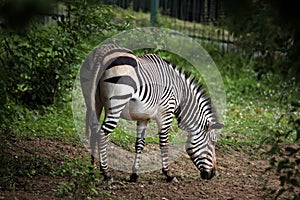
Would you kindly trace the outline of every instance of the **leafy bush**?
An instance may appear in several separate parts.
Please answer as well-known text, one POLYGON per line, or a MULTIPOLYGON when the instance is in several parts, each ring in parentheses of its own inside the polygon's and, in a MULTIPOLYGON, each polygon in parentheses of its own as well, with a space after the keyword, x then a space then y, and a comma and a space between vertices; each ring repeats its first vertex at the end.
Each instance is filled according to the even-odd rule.
POLYGON ((56 23, 43 25, 43 24, 33 23, 27 27, 26 31, 22 33, 15 32, 5 28, 1 32, 2 37, 1 48, 1 63, 4 67, 5 85, 8 95, 12 96, 18 101, 25 105, 33 106, 37 104, 40 105, 48 105, 54 103, 55 97, 64 97, 65 92, 71 87, 77 71, 76 65, 79 65, 84 58, 87 50, 82 48, 82 44, 92 35, 101 36, 103 37, 104 33, 115 30, 122 30, 128 26, 128 21, 115 23, 115 16, 112 11, 111 7, 79 2, 67 1, 63 7, 67 8, 68 17, 59 17, 55 16, 56 23))
POLYGON ((72 81, 71 81, 74 77, 74 66, 69 66, 79 60, 77 55, 76 44, 73 38, 67 33, 62 31, 61 28, 54 25, 44 26, 36 24, 31 26, 25 35, 21 35, 13 34, 9 37, 5 37, 2 42, 3 52, 1 56, 4 68, 5 74, 7 78, 6 85, 7 91, 9 91, 8 95, 12 96, 18 101, 25 105, 33 106, 37 104, 42 105, 48 105, 54 102, 54 97, 57 93, 59 97, 65 89, 71 87, 72 81))
POLYGON ((300 104, 299 100, 293 98, 293 93, 298 92, 298 89, 294 87, 295 81, 291 80, 284 85, 280 85, 283 90, 279 104, 287 107, 286 112, 281 114, 274 124, 274 128, 269 130, 269 134, 266 140, 272 146, 268 152, 270 156, 270 167, 266 170, 275 170, 279 177, 279 185, 274 189, 269 190, 270 194, 275 194, 275 199, 284 196, 287 191, 290 194, 292 199, 300 199, 300 148, 299 144, 300 140, 300 104), (283 128, 280 126, 284 120, 288 126, 287 128, 283 128))
MULTIPOLYGON (((122 19, 118 19, 111 6, 107 6, 95 1, 62 1, 62 3, 55 3, 61 13, 54 13, 52 22, 45 24, 40 22, 49 15, 41 16, 34 16, 36 7, 32 2, 28 2, 21 0, 19 3, 22 8, 33 7, 34 13, 25 13, 27 21, 22 22, 22 30, 15 20, 14 20, 19 11, 12 5, 10 1, 5 1, 0 5, 0 9, 9 8, 3 15, 0 15, 0 65, 2 66, 0 70, 0 101, 3 106, 0 110, 1 129, 8 129, 10 122, 14 117, 14 113, 18 112, 19 106, 20 105, 32 108, 38 108, 56 103, 63 103, 69 101, 71 97, 70 92, 79 67, 86 56, 94 47, 91 40, 98 44, 106 37, 111 34, 130 27, 131 18, 126 16, 122 19)), ((27 9, 21 9, 23 13, 27 9)))
POLYGON ((66 177, 68 180, 59 182, 60 191, 59 196, 67 196, 71 198, 80 199, 84 199, 93 197, 98 195, 97 185, 100 184, 100 171, 92 167, 90 163, 86 161, 87 159, 78 158, 71 162, 68 162, 61 166, 60 169, 55 172, 54 175, 59 176, 66 177))

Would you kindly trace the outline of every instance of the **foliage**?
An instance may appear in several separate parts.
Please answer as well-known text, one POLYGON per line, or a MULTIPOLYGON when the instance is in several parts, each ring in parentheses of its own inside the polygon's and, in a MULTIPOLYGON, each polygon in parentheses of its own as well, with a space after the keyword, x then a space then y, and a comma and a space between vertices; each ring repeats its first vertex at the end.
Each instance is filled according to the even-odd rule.
POLYGON ((275 198, 277 199, 279 197, 284 196, 285 191, 293 194, 293 199, 299 199, 300 195, 300 160, 299 153, 300 155, 300 150, 299 146, 297 147, 289 145, 290 146, 283 147, 283 145, 277 145, 277 150, 270 160, 270 166, 267 170, 275 169, 276 171, 279 175, 279 184, 278 189, 272 189, 271 188, 270 193, 275 194, 275 198))
POLYGON ((48 105, 54 102, 55 94, 59 97, 63 97, 64 89, 71 87, 74 71, 73 73, 74 67, 70 66, 73 63, 79 60, 77 55, 76 42, 69 33, 63 32, 61 28, 53 25, 43 26, 36 24, 30 27, 25 36, 10 33, 11 37, 4 37, 2 44, 3 49, 1 57, 7 79, 6 83, 6 87, 9 92, 8 96, 12 96, 23 104, 33 106, 37 104, 40 105, 48 105))
POLYGON ((31 110, 20 106, 17 112, 18 116, 15 121, 11 122, 11 126, 13 127, 13 134, 21 138, 26 138, 32 136, 42 138, 56 139, 63 140, 67 142, 78 143, 79 139, 76 134, 72 113, 70 106, 66 105, 64 107, 50 106, 42 108, 38 110, 31 110))
MULTIPOLYGON (((293 199, 298 199, 300 194, 300 178, 299 180, 300 150, 299 146, 300 138, 300 119, 299 84, 294 77, 286 80, 282 74, 278 71, 269 71, 267 70, 263 72, 256 70, 256 66, 262 66, 267 64, 268 60, 253 58, 241 53, 235 52, 227 52, 224 54, 212 46, 205 46, 219 67, 226 87, 227 101, 226 125, 218 144, 224 147, 229 145, 241 150, 245 150, 257 154, 258 148, 266 148, 269 144, 271 147, 268 151, 268 159, 270 162, 270 166, 267 170, 272 170, 279 175, 278 180, 279 184, 277 186, 272 183, 273 189, 266 190, 277 199, 283 197, 288 194, 293 196, 293 199)), ((283 62, 278 59, 274 61, 274 66, 280 66, 283 62)))
POLYGON ((20 33, 4 29, 1 33, 3 39, 1 44, 2 48, 0 57, 4 70, 5 76, 9 78, 5 82, 8 93, 23 104, 32 106, 37 105, 48 105, 54 103, 55 96, 63 100, 65 92, 71 87, 77 71, 76 65, 80 64, 84 57, 86 50, 81 47, 85 40, 92 35, 97 36, 103 36, 103 31, 108 32, 112 30, 122 30, 128 26, 128 22, 113 23, 114 15, 110 7, 84 3, 71 1, 66 3, 68 17, 59 17, 55 16, 56 23, 43 25, 43 24, 33 23, 27 27, 26 32, 20 33))
POLYGON ((4 95, 7 93, 0 90, 0 104, 2 107, 0 110, 0 122, 1 120, 0 129, 0 134, 2 130, 4 132, 8 132, 11 130, 12 126, 11 127, 11 122, 16 119, 17 115, 16 114, 18 106, 8 97, 4 95))
POLYGON ((117 14, 112 6, 105 5, 99 1, 94 1, 91 0, 87 1, 66 1, 65 5, 67 8, 69 17, 65 20, 70 24, 62 24, 67 26, 67 28, 71 29, 79 33, 83 37, 90 37, 91 35, 96 36, 103 35, 112 31, 120 31, 125 30, 131 27, 131 23, 132 17, 127 15, 123 15, 121 19, 117 18, 117 14))
POLYGON ((98 191, 97 186, 100 182, 100 171, 93 168, 89 162, 87 162, 87 158, 83 159, 82 158, 78 158, 72 161, 64 163, 54 174, 56 176, 60 176, 66 178, 66 180, 59 182, 60 194, 57 194, 62 197, 66 196, 71 198, 80 199, 87 199, 98 195, 98 191))
MULTIPOLYGON (((0 101, 3 106, 0 111, 1 129, 9 130, 9 121, 13 121, 15 112, 22 106, 30 107, 34 109, 54 104, 62 104, 71 100, 71 96, 70 92, 79 66, 89 51, 96 45, 90 42, 91 38, 97 38, 97 44, 110 34, 130 27, 130 22, 131 18, 125 16, 124 19, 117 19, 112 7, 93 2, 85 1, 81 2, 77 1, 65 1, 64 3, 54 4, 62 10, 62 14, 59 13, 52 16, 53 22, 45 24, 40 22, 45 18, 50 16, 34 16, 37 12, 23 14, 29 15, 28 19, 21 24, 14 24, 17 13, 12 7, 0 17, 0 62, 1 66, 0 93, 1 91, 0 101), (85 44, 90 41, 89 45, 85 44)), ((26 8, 34 5, 21 0, 19 3, 26 8)), ((2 10, 10 5, 9 1, 6 1, 0 5, 2 10)))
POLYGON ((277 124, 286 114, 288 117, 287 123, 291 126, 284 130, 276 129, 272 132, 268 138, 269 142, 272 144, 272 148, 267 152, 271 155, 270 162, 270 166, 267 170, 275 169, 279 176, 279 183, 278 189, 270 190, 270 193, 274 193, 276 199, 281 196, 283 196, 285 192, 293 193, 293 199, 299 199, 300 195, 300 148, 299 144, 300 140, 300 116, 295 114, 300 111, 299 102, 295 103, 292 103, 289 109, 289 112, 284 114, 278 119, 277 124), (286 138, 291 137, 289 136, 293 135, 292 143, 286 143, 286 138))
POLYGON ((257 75, 265 74, 269 72, 274 72, 281 75, 283 78, 296 77, 298 78, 299 58, 294 55, 299 55, 299 25, 296 19, 299 15, 299 12, 295 9, 296 5, 279 0, 275 1, 254 1, 242 0, 237 3, 231 0, 226 0, 224 3, 227 14, 225 24, 226 28, 235 35, 235 44, 239 50, 252 57, 256 57, 258 60, 258 64, 253 67, 259 74, 257 75))

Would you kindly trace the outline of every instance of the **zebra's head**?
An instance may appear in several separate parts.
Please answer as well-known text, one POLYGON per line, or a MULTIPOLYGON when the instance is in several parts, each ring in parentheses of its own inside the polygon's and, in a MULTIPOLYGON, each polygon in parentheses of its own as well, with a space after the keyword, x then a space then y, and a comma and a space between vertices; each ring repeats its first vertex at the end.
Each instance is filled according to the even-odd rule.
POLYGON ((223 128, 224 124, 214 121, 210 121, 204 130, 201 131, 196 134, 190 134, 189 138, 187 143, 186 150, 191 159, 200 172, 202 180, 203 179, 209 179, 213 178, 216 172, 216 162, 215 147, 217 139, 216 135, 215 130, 223 128))

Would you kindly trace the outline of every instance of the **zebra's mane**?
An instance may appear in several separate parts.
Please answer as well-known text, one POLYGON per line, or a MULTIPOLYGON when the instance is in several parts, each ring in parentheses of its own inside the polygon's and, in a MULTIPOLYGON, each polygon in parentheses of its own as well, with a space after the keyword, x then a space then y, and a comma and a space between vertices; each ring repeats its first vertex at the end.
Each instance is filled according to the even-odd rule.
POLYGON ((208 92, 204 89, 203 84, 199 83, 198 79, 191 73, 185 70, 181 67, 175 65, 171 63, 169 63, 175 71, 185 82, 190 90, 196 98, 196 102, 197 100, 199 102, 204 100, 209 102, 210 113, 217 121, 218 119, 218 118, 215 107, 213 105, 211 99, 207 93, 208 92))
POLYGON ((208 104, 211 116, 215 119, 218 120, 218 118, 216 110, 212 103, 211 99, 207 94, 206 90, 204 89, 203 84, 199 83, 197 77, 196 77, 189 72, 183 69, 182 67, 175 65, 172 63, 164 59, 157 54, 153 54, 149 53, 151 54, 145 54, 141 56, 136 56, 140 58, 145 56, 146 57, 151 56, 149 57, 153 56, 157 57, 167 63, 167 65, 171 66, 173 69, 178 75, 178 76, 182 78, 182 79, 186 84, 192 93, 196 98, 196 100, 197 102, 206 101, 209 103, 208 104))

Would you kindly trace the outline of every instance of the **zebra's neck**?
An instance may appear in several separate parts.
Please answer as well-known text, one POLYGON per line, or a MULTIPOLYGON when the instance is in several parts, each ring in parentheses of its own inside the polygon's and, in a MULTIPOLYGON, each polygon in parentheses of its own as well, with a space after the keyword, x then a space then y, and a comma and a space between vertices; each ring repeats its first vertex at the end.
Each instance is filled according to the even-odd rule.
POLYGON ((183 73, 178 71, 179 78, 181 79, 174 82, 177 91, 180 91, 176 94, 180 97, 179 98, 178 106, 175 113, 177 119, 179 123, 180 128, 187 131, 192 134, 198 132, 207 128, 209 121, 217 118, 213 111, 210 98, 206 94, 201 85, 197 84, 196 81, 192 80, 186 75, 183 73))
POLYGON ((157 93, 163 94, 164 89, 168 91, 172 90, 173 95, 175 96, 176 106, 175 115, 179 123, 180 128, 187 131, 191 133, 195 133, 200 131, 206 128, 208 121, 216 117, 212 109, 210 98, 207 97, 204 91, 199 84, 195 81, 190 79, 190 77, 184 73, 179 69, 175 66, 165 61, 158 56, 153 54, 147 54, 149 55, 139 56, 140 68, 141 66, 139 74, 142 76, 141 80, 148 80, 140 85, 146 85, 150 83, 156 83, 148 88, 153 90, 152 93, 161 96, 157 93), (161 89, 157 90, 154 90, 154 85, 158 86, 161 89))

